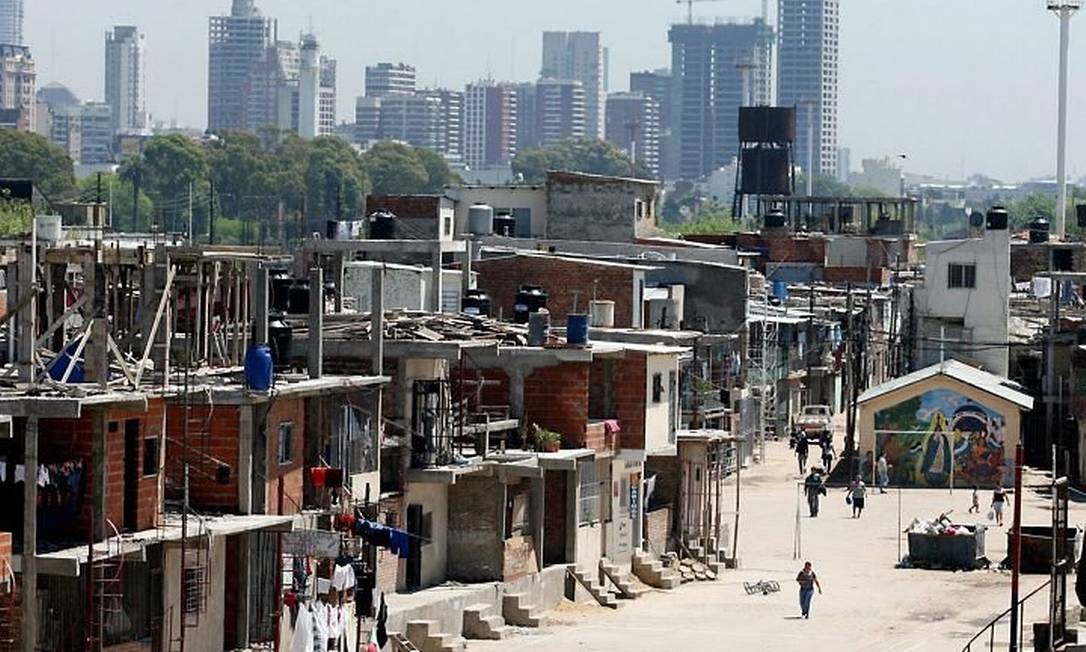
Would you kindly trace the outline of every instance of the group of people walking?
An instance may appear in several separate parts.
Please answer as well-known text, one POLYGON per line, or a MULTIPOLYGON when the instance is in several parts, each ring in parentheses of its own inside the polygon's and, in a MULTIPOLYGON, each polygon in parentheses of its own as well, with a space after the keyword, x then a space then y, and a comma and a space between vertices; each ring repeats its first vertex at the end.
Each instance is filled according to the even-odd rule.
MULTIPOLYGON (((801 476, 806 473, 807 462, 810 451, 810 443, 805 432, 795 427, 790 435, 790 445, 795 451, 799 467, 799 472, 801 476)), ((833 440, 832 433, 823 430, 819 435, 817 443, 820 450, 820 459, 824 470, 828 473, 831 468, 834 456, 833 440)))

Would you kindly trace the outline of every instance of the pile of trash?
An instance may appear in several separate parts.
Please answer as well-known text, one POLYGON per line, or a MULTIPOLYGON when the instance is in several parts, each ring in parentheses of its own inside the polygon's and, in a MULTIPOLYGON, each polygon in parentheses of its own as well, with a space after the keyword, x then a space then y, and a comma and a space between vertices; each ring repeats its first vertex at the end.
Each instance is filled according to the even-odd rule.
POLYGON ((918 533, 935 536, 970 536, 975 533, 965 526, 953 524, 948 516, 949 513, 944 513, 933 519, 926 519, 914 518, 910 525, 905 529, 905 533, 918 533))

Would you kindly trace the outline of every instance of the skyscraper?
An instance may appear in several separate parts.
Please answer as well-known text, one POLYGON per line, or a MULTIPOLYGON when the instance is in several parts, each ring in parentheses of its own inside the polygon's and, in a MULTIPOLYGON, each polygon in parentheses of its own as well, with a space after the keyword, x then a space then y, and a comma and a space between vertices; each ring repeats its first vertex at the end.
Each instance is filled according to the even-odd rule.
POLYGON ((582 84, 578 81, 572 80, 541 79, 536 85, 535 100, 536 104, 534 113, 535 123, 535 136, 540 147, 551 147, 565 140, 586 137, 587 117, 586 94, 582 84))
POLYGON ((517 116, 516 95, 511 87, 486 80, 470 84, 466 87, 464 99, 464 158, 467 165, 473 169, 510 164, 516 150, 516 128, 517 116))
POLYGON ((814 171, 836 176, 837 166, 837 149, 839 0, 779 0, 778 91, 778 104, 797 107, 797 122, 796 161, 803 167, 808 166, 808 127, 813 128, 814 154, 813 161, 814 171))
POLYGON ((453 161, 463 160, 463 120, 464 92, 441 88, 420 90, 415 94, 438 100, 439 119, 438 150, 446 159, 453 161))
POLYGON ((543 38, 541 78, 578 81, 583 85, 585 100, 586 136, 603 139, 605 123, 604 119, 606 96, 604 88, 605 58, 599 32, 543 32, 543 38))
POLYGON ((107 32, 105 38, 105 101, 112 109, 113 133, 135 134, 145 133, 148 128, 147 99, 146 95, 147 83, 144 34, 135 26, 116 26, 111 32, 107 32))
POLYGON ((412 95, 416 89, 416 71, 414 67, 403 63, 394 63, 383 62, 365 68, 365 77, 364 92, 366 97, 378 98, 393 95, 412 95))
POLYGON ((672 178, 695 179, 731 163, 738 151, 738 109, 743 103, 769 104, 771 97, 771 66, 772 32, 761 19, 748 23, 733 23, 709 25, 685 24, 671 26, 668 37, 672 45, 671 149, 667 158, 672 169, 665 170, 665 176, 672 178), (750 66, 748 71, 740 70, 739 65, 750 66))
POLYGON ((247 128, 246 119, 247 97, 254 73, 267 54, 267 50, 277 39, 277 22, 273 19, 263 17, 255 6, 253 0, 233 0, 231 15, 209 18, 208 128, 214 130, 247 128))
POLYGON ((0 44, 15 45, 23 45, 24 0, 0 0, 0 44))
POLYGON ((320 54, 318 42, 312 34, 301 37, 301 63, 298 90, 299 95, 298 100, 299 112, 297 132, 302 138, 311 139, 316 137, 319 132, 320 102, 320 54))
POLYGON ((36 66, 28 47, 22 46, 0 44, 0 114, 0 123, 14 126, 17 130, 30 131, 36 127, 36 66))
POLYGON ((606 140, 627 153, 633 162, 643 168, 654 177, 658 177, 660 172, 660 115, 659 106, 654 99, 640 92, 614 93, 608 96, 606 114, 606 140))
POLYGON ((298 80, 300 75, 301 55, 298 43, 287 41, 279 41, 266 48, 264 54, 251 71, 245 94, 246 102, 244 120, 246 130, 256 132, 267 126, 276 126, 279 122, 279 93, 281 89, 298 80))

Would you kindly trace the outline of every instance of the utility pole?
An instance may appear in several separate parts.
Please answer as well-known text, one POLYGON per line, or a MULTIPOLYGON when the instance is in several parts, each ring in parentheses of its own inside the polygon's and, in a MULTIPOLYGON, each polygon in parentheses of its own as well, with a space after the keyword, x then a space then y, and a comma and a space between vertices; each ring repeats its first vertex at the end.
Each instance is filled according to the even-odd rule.
POLYGON ((855 367, 853 359, 856 355, 853 322, 853 302, 852 285, 850 281, 847 285, 846 312, 846 334, 845 341, 846 345, 843 369, 846 373, 846 434, 845 449, 847 474, 851 476, 852 450, 853 416, 852 405, 856 380, 855 375, 855 367))
POLYGON ((808 99, 803 102, 806 108, 807 122, 807 151, 805 177, 806 177, 806 196, 809 197, 813 196, 815 155, 814 154, 814 134, 815 112, 816 102, 812 99, 808 99))
POLYGON ((813 283, 809 287, 809 316, 807 328, 806 371, 807 393, 807 404, 815 404, 815 398, 813 394, 812 381, 812 374, 813 360, 815 353, 815 324, 816 292, 813 283))
POLYGON ((187 233, 189 246, 192 246, 193 242, 193 185, 190 180, 188 188, 188 216, 187 233))
POLYGON ((215 239, 215 222, 214 207, 215 197, 214 180, 210 179, 208 206, 208 244, 213 246, 215 239))
POLYGON ((1010 557, 1012 573, 1010 619, 1010 643, 1008 648, 1010 652, 1019 652, 1019 630, 1021 626, 1019 619, 1019 590, 1021 551, 1021 511, 1023 478, 1024 450, 1020 440, 1015 450, 1015 485, 1012 532, 1010 557))
POLYGON ((1068 98, 1068 82, 1070 21, 1072 16, 1081 6, 1081 0, 1048 0, 1047 9, 1057 14, 1060 22, 1059 39, 1059 73, 1058 96, 1057 153, 1057 198, 1055 231, 1060 239, 1065 237, 1067 196, 1066 179, 1067 110, 1068 98))

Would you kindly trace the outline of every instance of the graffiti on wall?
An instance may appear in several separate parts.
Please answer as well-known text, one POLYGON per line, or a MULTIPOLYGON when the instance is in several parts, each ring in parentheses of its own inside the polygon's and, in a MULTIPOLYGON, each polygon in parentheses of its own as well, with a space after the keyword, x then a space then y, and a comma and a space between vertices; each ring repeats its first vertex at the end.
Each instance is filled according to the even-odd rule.
POLYGON ((891 483, 906 486, 948 486, 952 477, 954 486, 965 487, 975 485, 989 488, 1002 481, 1006 421, 1002 414, 953 390, 937 389, 911 398, 875 413, 876 454, 885 454, 890 466, 891 483))

